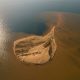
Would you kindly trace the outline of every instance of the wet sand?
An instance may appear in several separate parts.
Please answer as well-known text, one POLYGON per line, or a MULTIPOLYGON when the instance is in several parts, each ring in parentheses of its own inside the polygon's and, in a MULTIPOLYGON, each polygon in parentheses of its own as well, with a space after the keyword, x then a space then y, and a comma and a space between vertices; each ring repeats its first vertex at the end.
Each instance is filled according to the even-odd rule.
POLYGON ((11 46, 9 46, 7 50, 8 50, 8 62, 7 60, 6 65, 3 65, 3 63, 1 63, 0 72, 0 76, 1 74, 0 78, 3 80, 31 80, 35 79, 33 80, 80 80, 80 15, 68 13, 58 13, 56 14, 52 12, 50 13, 46 13, 40 14, 43 18, 43 15, 45 19, 46 17, 46 23, 48 22, 48 24, 56 24, 55 37, 56 42, 57 46, 57 50, 55 54, 54 59, 49 62, 48 63, 41 66, 39 65, 35 66, 37 65, 28 65, 21 63, 23 62, 18 61, 14 55, 12 47, 13 46, 13 42, 13 41, 22 37, 26 35, 19 36, 17 33, 18 36, 17 37, 16 34, 13 39, 15 39, 9 44, 12 44, 11 46), (56 16, 56 17, 55 21, 52 21, 52 20, 52 16, 56 16), (49 22, 49 20, 47 21, 48 17, 49 18, 51 19, 49 22), (17 38, 15 38, 16 35, 17 38))

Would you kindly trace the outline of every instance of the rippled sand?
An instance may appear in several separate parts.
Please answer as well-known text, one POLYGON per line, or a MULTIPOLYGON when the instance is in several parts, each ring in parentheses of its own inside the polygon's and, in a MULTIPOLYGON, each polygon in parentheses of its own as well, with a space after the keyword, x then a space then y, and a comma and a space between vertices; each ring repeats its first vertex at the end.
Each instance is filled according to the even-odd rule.
MULTIPOLYGON (((49 12, 51 13, 46 12, 41 14, 38 16, 46 19, 46 23, 48 24, 52 24, 52 23, 56 25, 55 35, 55 39, 57 44, 57 50, 56 52, 53 60, 46 64, 41 66, 39 65, 37 66, 33 65, 29 65, 23 64, 17 60, 15 56, 14 55, 12 47, 13 46, 13 42, 17 39, 21 38, 25 36, 25 34, 22 34, 22 37, 21 34, 15 34, 12 39, 12 40, 11 44, 9 41, 10 45, 6 45, 9 49, 6 50, 8 56, 8 60, 5 64, 7 65, 3 65, 3 63, 0 64, 1 65, 0 68, 0 75, 1 75, 0 79, 3 80, 33 80, 33 79, 36 80, 80 80, 80 16, 79 14, 63 13, 57 13, 49 12), (53 20, 53 17, 55 17, 55 20, 53 20)), ((0 52, 1 54, 1 50, 0 52)))

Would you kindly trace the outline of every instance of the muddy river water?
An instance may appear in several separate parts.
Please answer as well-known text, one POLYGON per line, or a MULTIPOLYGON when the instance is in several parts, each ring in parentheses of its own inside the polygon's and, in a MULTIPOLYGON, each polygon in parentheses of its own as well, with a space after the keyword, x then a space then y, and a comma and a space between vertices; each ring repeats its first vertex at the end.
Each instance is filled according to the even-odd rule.
MULTIPOLYGON (((26 27, 26 30, 28 31, 20 32, 20 31, 18 32, 13 30, 7 25, 5 25, 3 21, 1 21, 0 26, 0 80, 80 80, 80 16, 79 14, 59 13, 55 13, 51 12, 49 13, 44 13, 40 15, 42 17, 39 20, 38 26, 34 27, 26 27), (18 60, 17 59, 13 53, 13 44, 14 40, 18 39, 19 38, 24 37, 28 34, 25 33, 28 32, 27 33, 31 34, 29 33, 40 35, 45 32, 45 31, 50 28, 45 28, 45 24, 43 23, 52 24, 56 25, 55 34, 55 38, 57 45, 57 50, 53 59, 49 62, 43 65, 28 65, 23 63, 18 60), (40 21, 43 17, 43 15, 46 20, 46 22, 42 21, 40 21), (56 17, 55 21, 51 21, 53 20, 51 19, 54 15, 56 17), (38 32, 39 30, 39 34, 38 32), (41 30, 43 31, 40 31, 41 30)), ((18 27, 17 31, 19 29, 18 27)))

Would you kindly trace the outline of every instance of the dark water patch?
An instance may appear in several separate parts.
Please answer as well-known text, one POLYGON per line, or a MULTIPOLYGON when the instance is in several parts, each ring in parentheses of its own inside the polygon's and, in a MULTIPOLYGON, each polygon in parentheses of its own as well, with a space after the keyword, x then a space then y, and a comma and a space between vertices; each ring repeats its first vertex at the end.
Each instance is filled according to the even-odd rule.
POLYGON ((6 21, 9 23, 7 23, 10 27, 13 32, 22 32, 30 34, 34 34, 41 35, 43 33, 45 33, 43 32, 47 29, 46 28, 45 20, 41 19, 42 20, 35 20, 35 18, 30 18, 32 19, 28 18, 30 19, 24 18, 27 16, 24 16, 23 19, 17 19, 19 18, 15 19, 6 21))

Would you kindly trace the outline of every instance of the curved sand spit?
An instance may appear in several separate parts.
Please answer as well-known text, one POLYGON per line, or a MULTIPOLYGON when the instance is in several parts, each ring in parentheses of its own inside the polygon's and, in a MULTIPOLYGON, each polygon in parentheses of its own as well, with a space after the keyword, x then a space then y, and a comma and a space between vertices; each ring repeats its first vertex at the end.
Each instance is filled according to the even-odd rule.
POLYGON ((56 50, 56 45, 54 37, 54 32, 55 26, 52 27, 52 28, 47 34, 43 36, 39 36, 35 35, 36 36, 31 36, 19 39, 15 41, 14 42, 14 46, 13 47, 14 53, 20 61, 27 63, 39 64, 43 64, 47 62, 51 59, 52 59, 56 50))

